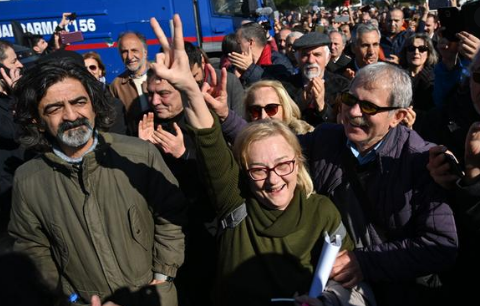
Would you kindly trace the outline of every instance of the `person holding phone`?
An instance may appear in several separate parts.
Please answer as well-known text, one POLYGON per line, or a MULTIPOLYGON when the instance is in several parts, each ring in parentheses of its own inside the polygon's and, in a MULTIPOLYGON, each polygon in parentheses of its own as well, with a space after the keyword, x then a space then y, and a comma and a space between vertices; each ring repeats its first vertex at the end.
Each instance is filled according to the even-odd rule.
MULTIPOLYGON (((480 273, 480 264, 477 257, 480 252, 480 136, 480 116, 476 115, 476 122, 472 123, 465 138, 463 136, 465 152, 459 165, 455 157, 451 156, 446 146, 437 146, 430 149, 430 158, 427 168, 435 181, 450 192, 453 199, 451 205, 454 212, 459 234, 459 255, 455 268, 451 274, 446 275, 448 295, 445 305, 454 305, 459 291, 472 292, 478 289, 478 280, 471 282, 458 282, 459 279, 466 279, 480 273), (462 172, 456 171, 457 166, 462 172)), ((480 52, 477 53, 470 68, 469 89, 469 94, 475 111, 480 115, 480 52)))
POLYGON ((16 168, 23 163, 24 157, 24 149, 15 141, 19 128, 14 122, 14 116, 13 111, 14 103, 14 99, 11 93, 16 81, 21 77, 21 70, 23 67, 16 54, 11 43, 0 39, 0 250, 10 251, 13 241, 7 234, 7 226, 9 217, 13 179, 16 168))

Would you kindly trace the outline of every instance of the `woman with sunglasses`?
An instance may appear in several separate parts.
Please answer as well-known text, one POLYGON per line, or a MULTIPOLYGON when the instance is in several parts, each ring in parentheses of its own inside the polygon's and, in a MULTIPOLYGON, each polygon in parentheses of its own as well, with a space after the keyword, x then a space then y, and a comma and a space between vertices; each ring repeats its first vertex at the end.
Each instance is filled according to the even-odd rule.
POLYGON ((85 66, 90 73, 98 80, 105 84, 106 82, 105 76, 106 74, 105 66, 102 61, 99 54, 93 51, 82 54, 85 62, 85 66))
POLYGON ((272 80, 263 80, 255 83, 248 88, 245 94, 244 100, 246 121, 244 120, 234 112, 228 109, 227 105, 216 103, 223 109, 216 111, 217 114, 226 113, 226 116, 223 117, 222 129, 227 140, 232 143, 238 133, 247 123, 263 119, 274 119, 282 121, 297 135, 301 135, 314 130, 314 127, 301 119, 301 113, 299 107, 290 97, 286 90, 280 82, 272 80))
POLYGON ((249 87, 244 97, 245 112, 247 115, 247 119, 251 122, 262 119, 277 119, 284 122, 296 134, 304 134, 308 132, 313 131, 314 127, 302 120, 300 110, 297 104, 291 99, 286 90, 280 82, 271 80, 262 80, 249 87))
POLYGON ((438 55, 434 48, 432 41, 428 35, 424 33, 416 33, 406 39, 402 54, 403 56, 402 65, 407 71, 412 80, 412 87, 413 91, 412 104, 415 111, 418 112, 427 111, 434 107, 433 96, 433 86, 435 77, 433 68, 438 60, 438 55))
POLYGON ((84 64, 88 71, 100 82, 102 82, 105 94, 114 106, 117 115, 116 115, 114 123, 108 131, 120 134, 126 134, 127 128, 125 121, 125 108, 123 103, 118 99, 112 96, 108 88, 105 77, 106 73, 105 65, 103 63, 99 54, 93 51, 83 54, 84 64))
MULTIPOLYGON (((214 98, 206 92, 203 96, 190 72, 183 48, 182 30, 179 15, 174 15, 175 45, 167 63, 164 54, 156 55, 156 61, 151 67, 159 78, 166 79, 185 95, 189 101, 184 110, 197 143, 197 160, 212 203, 216 209, 220 227, 218 238, 218 272, 214 298, 217 305, 269 305, 271 298, 293 297, 296 292, 304 293, 308 291, 325 235, 341 234, 342 240, 342 249, 352 249, 353 243, 344 230, 340 214, 328 198, 313 193, 312 182, 307 171, 301 148, 295 134, 284 124, 277 120, 262 120, 251 124, 238 135, 232 154, 223 138, 218 119, 212 116, 204 100, 226 100, 226 70, 223 69, 221 86, 214 92, 218 93, 214 98)), ((168 42, 156 20, 152 20, 152 26, 160 42, 168 42)))

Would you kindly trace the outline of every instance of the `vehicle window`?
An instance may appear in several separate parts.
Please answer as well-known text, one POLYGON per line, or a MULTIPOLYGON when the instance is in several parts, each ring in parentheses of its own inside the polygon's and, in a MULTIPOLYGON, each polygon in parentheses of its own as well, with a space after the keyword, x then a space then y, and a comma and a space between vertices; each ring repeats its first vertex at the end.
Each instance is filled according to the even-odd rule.
POLYGON ((240 16, 244 15, 242 13, 242 5, 243 1, 241 0, 210 0, 214 11, 214 13, 222 15, 240 16))

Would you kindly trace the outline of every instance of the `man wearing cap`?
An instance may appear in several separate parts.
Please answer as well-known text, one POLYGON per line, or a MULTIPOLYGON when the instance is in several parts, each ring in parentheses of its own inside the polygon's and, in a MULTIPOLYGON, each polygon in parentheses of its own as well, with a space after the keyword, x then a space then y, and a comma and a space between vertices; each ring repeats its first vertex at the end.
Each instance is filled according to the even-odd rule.
POLYGON ((296 51, 296 56, 299 67, 300 73, 292 77, 289 84, 284 84, 290 94, 299 105, 304 119, 314 126, 324 122, 336 122, 336 115, 333 107, 335 98, 337 94, 347 90, 349 85, 349 81, 341 76, 325 71, 325 68, 330 59, 330 52, 329 47, 331 43, 329 36, 325 34, 317 32, 312 32, 302 36, 295 41, 293 47, 296 51))

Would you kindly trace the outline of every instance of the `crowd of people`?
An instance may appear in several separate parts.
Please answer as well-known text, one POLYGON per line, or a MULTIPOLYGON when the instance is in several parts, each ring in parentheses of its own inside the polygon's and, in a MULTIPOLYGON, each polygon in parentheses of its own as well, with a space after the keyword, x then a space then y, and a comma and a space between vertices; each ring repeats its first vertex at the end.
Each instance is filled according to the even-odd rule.
MULTIPOLYGON (((452 305, 479 286, 480 264, 476 258, 480 244, 480 33, 462 31, 451 37, 428 6, 404 7, 386 2, 384 6, 344 7, 281 14, 273 26, 275 36, 268 34, 264 24, 246 21, 222 42, 222 56, 217 67, 201 48, 183 40, 181 16, 173 16, 174 37, 169 41, 155 18, 149 21, 161 47, 161 53, 149 54, 145 34, 127 31, 118 37, 117 48, 126 69, 109 84, 101 57, 94 51, 81 54, 66 50, 53 35, 50 44, 40 37, 31 37, 30 47, 38 53, 38 60, 24 67, 11 43, 0 39, 0 275, 0 300, 8 305, 200 305, 274 305, 276 297, 297 305, 332 305, 339 306, 452 305), (341 246, 322 296, 308 296, 313 274, 326 237, 341 237, 341 246)), ((57 32, 67 25, 69 13, 64 14, 57 32)))

